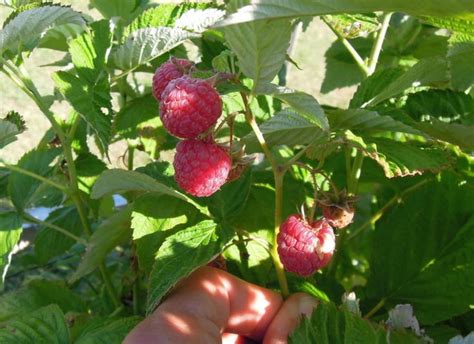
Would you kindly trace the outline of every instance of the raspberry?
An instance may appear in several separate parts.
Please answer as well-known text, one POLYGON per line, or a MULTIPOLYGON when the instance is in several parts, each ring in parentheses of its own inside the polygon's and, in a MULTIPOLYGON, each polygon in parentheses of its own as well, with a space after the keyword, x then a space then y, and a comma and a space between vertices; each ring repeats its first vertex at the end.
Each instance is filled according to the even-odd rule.
POLYGON ((354 209, 352 206, 348 206, 344 207, 336 205, 327 206, 322 204, 322 209, 323 215, 329 224, 334 227, 339 229, 343 228, 347 226, 352 222, 354 215, 354 209))
POLYGON ((232 160, 225 150, 212 142, 205 142, 193 139, 179 142, 176 149, 176 153, 173 164, 175 171, 175 178, 178 184, 183 190, 192 195, 200 197, 209 196, 216 192, 226 181, 230 170, 232 166, 232 160))
POLYGON ((215 89, 204 80, 200 79, 195 79, 185 76, 172 80, 165 89, 162 94, 160 106, 160 116, 164 126, 172 135, 182 138, 195 138, 200 134, 204 132, 214 125, 221 114, 222 110, 222 101, 215 89))
POLYGON ((280 226, 280 231, 277 237, 277 248, 280 259, 286 270, 301 276, 306 277, 311 275, 328 264, 333 254, 335 247, 335 236, 332 227, 324 220, 320 220, 315 222, 311 225, 299 215, 290 215, 280 226))
POLYGON ((160 102, 162 93, 170 81, 183 76, 185 71, 190 68, 193 64, 190 60, 173 58, 171 60, 161 65, 155 72, 152 85, 153 87, 153 94, 156 99, 160 102))

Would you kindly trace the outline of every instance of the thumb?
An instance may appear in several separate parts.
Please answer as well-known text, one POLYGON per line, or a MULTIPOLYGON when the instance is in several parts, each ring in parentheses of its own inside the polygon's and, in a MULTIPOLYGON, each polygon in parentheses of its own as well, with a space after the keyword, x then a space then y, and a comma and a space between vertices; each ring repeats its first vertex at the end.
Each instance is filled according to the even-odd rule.
POLYGON ((268 328, 262 344, 287 344, 289 334, 297 327, 303 316, 309 317, 318 303, 316 299, 304 293, 296 293, 289 297, 282 306, 268 328))

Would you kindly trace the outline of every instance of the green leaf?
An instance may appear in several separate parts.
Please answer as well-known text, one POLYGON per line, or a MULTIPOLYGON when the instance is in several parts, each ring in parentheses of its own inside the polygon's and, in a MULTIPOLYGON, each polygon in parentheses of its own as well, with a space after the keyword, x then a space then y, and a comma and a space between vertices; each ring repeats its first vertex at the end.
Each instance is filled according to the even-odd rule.
POLYGON ((445 28, 457 33, 466 34, 474 37, 474 21, 467 20, 454 17, 428 17, 426 16, 421 18, 423 21, 440 28, 445 28))
POLYGON ((76 294, 67 287, 63 281, 53 281, 36 279, 30 281, 25 287, 8 293, 3 294, 0 298, 0 323, 2 323, 23 314, 28 314, 42 307, 52 304, 56 304, 61 308, 63 312, 86 312, 87 308, 80 295, 76 294))
POLYGON ((122 343, 128 333, 140 322, 141 318, 139 317, 128 317, 126 318, 117 319, 103 318, 93 318, 88 323, 81 331, 77 338, 75 339, 74 344, 118 344, 122 343))
POLYGON ((85 193, 90 194, 92 187, 100 174, 106 170, 107 168, 106 164, 96 156, 90 153, 80 153, 77 157, 75 161, 78 180, 79 189, 85 193))
POLYGON ((130 220, 131 216, 131 207, 129 206, 124 209, 114 214, 101 223, 91 237, 87 246, 85 254, 75 272, 70 278, 70 282, 72 283, 95 270, 100 263, 104 260, 108 253, 114 249, 117 246, 128 241, 131 236, 130 220))
POLYGON ((191 9, 186 12, 180 17, 176 21, 174 26, 183 29, 198 33, 202 33, 208 28, 213 25, 224 17, 225 11, 214 8, 208 8, 203 10, 195 9, 191 9))
POLYGON ((131 33, 140 29, 164 26, 172 27, 176 20, 180 17, 187 11, 191 9, 200 9, 209 6, 205 3, 182 3, 178 5, 170 3, 163 3, 158 6, 152 7, 144 11, 136 18, 133 21, 130 25, 125 28, 124 35, 126 38, 131 33))
POLYGON ((0 5, 2 5, 10 7, 17 9, 23 6, 25 6, 32 3, 38 2, 40 0, 0 0, 0 5))
POLYGON ((49 29, 65 24, 75 24, 81 26, 85 26, 85 22, 80 13, 73 11, 70 7, 54 6, 43 6, 22 12, 9 22, 0 33, 0 56, 7 50, 15 54, 25 51, 31 50, 37 46, 40 40, 49 29))
MULTIPOLYGON (((0 290, 3 289, 3 285, 11 260, 11 252, 19 240, 22 232, 22 224, 21 220, 17 214, 13 212, 8 212, 6 213, 0 213, 0 290)), ((3 310, 0 308, 0 312, 3 310)))
MULTIPOLYGON (((66 252, 75 242, 73 239, 49 227, 41 226, 35 238, 35 243, 34 248, 36 256, 41 263, 45 263, 54 257, 66 252)), ((83 229, 80 220, 80 219, 75 207, 64 207, 55 210, 49 214, 45 221, 58 226, 79 237, 83 229)))
POLYGON ((288 0, 284 1, 278 0, 262 0, 257 3, 240 8, 237 12, 230 15, 223 21, 218 24, 220 26, 231 25, 239 23, 264 19, 289 18, 297 18, 303 16, 316 16, 328 14, 366 13, 379 11, 390 12, 403 12, 416 15, 439 16, 457 16, 467 18, 473 20, 474 4, 469 0, 448 0, 441 2, 425 2, 421 3, 402 0, 391 0, 387 1, 379 0, 366 0, 362 2, 355 2, 351 0, 288 0))
POLYGON ((196 208, 180 199, 166 195, 153 193, 148 193, 139 197, 134 203, 134 209, 132 216, 133 240, 135 241, 140 268, 147 272, 151 271, 156 252, 167 236, 180 225, 194 225, 199 217, 199 212, 196 208))
POLYGON ((9 121, 2 119, 0 119, 0 149, 13 142, 16 141, 16 137, 20 132, 15 124, 14 124, 9 121))
POLYGON ((140 129, 147 126, 151 120, 159 121, 159 107, 155 98, 151 94, 141 97, 135 98, 126 104, 117 114, 114 121, 114 130, 120 135, 125 138, 137 138, 140 134, 140 129))
MULTIPOLYGON (((104 68, 106 60, 107 51, 112 43, 112 34, 110 30, 110 23, 105 20, 91 23, 91 29, 69 42, 69 52, 74 66, 80 79, 87 81, 92 86, 97 83, 103 78, 107 78, 107 72, 104 68)), ((111 108, 109 95, 103 92, 102 98, 109 102, 108 107, 111 108)))
MULTIPOLYGON (((86 27, 81 25, 73 24, 65 24, 58 26, 51 29, 42 37, 38 47, 43 48, 62 51, 68 51, 68 41, 69 41, 83 33, 86 29, 86 27)), ((69 58, 69 56, 65 56, 64 58, 69 58)))
POLYGON ((384 90, 388 84, 390 84, 400 77, 403 73, 403 70, 400 68, 388 68, 384 69, 378 70, 373 74, 361 82, 351 100, 349 107, 352 108, 357 108, 364 107, 366 102, 370 101, 372 99, 384 90))
POLYGON ((449 81, 448 70, 446 59, 442 57, 434 57, 421 60, 411 68, 403 74, 388 84, 386 84, 384 89, 378 94, 369 100, 368 100, 366 104, 373 106, 385 100, 398 95, 407 90, 413 87, 434 85, 439 84, 443 84, 449 81))
POLYGON ((233 218, 238 217, 245 206, 249 195, 252 181, 252 174, 250 169, 241 175, 237 180, 230 183, 226 183, 221 189, 210 197, 206 199, 206 203, 208 206, 211 213, 217 221, 222 222, 226 220, 228 224, 233 218))
POLYGON ((112 169, 104 172, 100 175, 93 187, 91 197, 97 199, 106 195, 130 191, 155 192, 179 198, 188 202, 188 197, 173 189, 144 174, 137 172, 118 169, 112 169))
POLYGON ((135 11, 139 6, 141 2, 140 0, 116 0, 112 1, 108 0, 91 0, 90 5, 98 10, 105 18, 110 19, 114 17, 118 17, 125 20, 129 20, 133 15, 135 11))
POLYGON ((226 27, 224 32, 227 43, 238 58, 238 65, 243 73, 254 81, 253 90, 259 92, 260 88, 273 80, 285 62, 286 54, 289 44, 292 30, 291 24, 289 20, 283 19, 284 20, 247 23, 226 27))
POLYGON ((470 41, 459 42, 450 44, 448 51, 448 63, 451 79, 451 84, 454 89, 462 91, 466 90, 474 84, 474 67, 472 61, 472 56, 474 56, 474 35, 470 41))
POLYGON ((269 84, 267 85, 263 85, 258 93, 275 97, 289 105, 293 110, 297 112, 303 117, 317 125, 324 130, 329 130, 328 122, 323 110, 315 98, 309 94, 284 87, 269 84))
MULTIPOLYGON (((269 146, 280 145, 284 145, 291 146, 309 144, 317 140, 322 140, 327 137, 327 133, 321 130, 318 124, 313 121, 311 121, 297 113, 287 109, 279 112, 267 121, 260 125, 260 129, 264 136, 266 141, 269 146)), ((242 143, 246 145, 248 152, 260 151, 260 147, 254 133, 251 133, 242 139, 242 143)))
POLYGON ((411 176, 414 175, 420 175, 427 171, 434 173, 438 172, 451 166, 448 153, 443 150, 431 147, 415 142, 400 142, 384 138, 364 138, 365 142, 361 148, 365 155, 376 161, 382 167, 387 178, 411 176))
POLYGON ((43 344, 70 344, 69 331, 62 310, 56 305, 50 305, 28 314, 23 315, 9 322, 4 328, 0 328, 0 342, 5 343, 28 344, 34 343, 43 344))
MULTIPOLYGON (((32 177, 22 174, 18 172, 12 171, 9 177, 8 184, 9 195, 15 207, 21 211, 28 205, 34 193, 42 183, 41 181, 32 177)), ((32 150, 24 155, 17 163, 17 167, 36 174, 45 178, 50 173, 51 169, 50 165, 58 154, 59 150, 32 150)))
POLYGON ((90 126, 97 136, 103 151, 107 151, 108 145, 111 135, 111 114, 103 112, 103 108, 110 112, 110 88, 107 77, 105 75, 101 78, 96 80, 95 84, 91 84, 85 80, 78 77, 68 72, 60 71, 53 74, 53 79, 57 88, 65 98, 69 101, 72 106, 90 126))
POLYGON ((448 123, 442 122, 433 118, 430 123, 419 123, 415 126, 419 129, 430 135, 431 137, 457 145, 462 148, 472 151, 474 150, 474 125, 463 125, 455 123, 448 123))
POLYGON ((111 54, 110 59, 112 64, 126 73, 134 70, 140 66, 149 62, 159 56, 169 51, 179 45, 188 39, 196 36, 196 34, 177 28, 161 27, 156 27, 136 30, 128 37, 124 44, 120 46, 111 54))
POLYGON ((290 336, 288 342, 291 344, 308 344, 312 343, 331 344, 354 343, 394 343, 406 344, 411 343, 415 344, 420 342, 418 338, 409 333, 400 331, 389 331, 382 325, 370 322, 362 318, 347 311, 337 309, 333 303, 329 303, 321 302, 313 312, 311 318, 303 317, 303 320, 290 336))
POLYGON ((423 116, 428 116, 440 119, 445 119, 461 121, 467 117, 471 116, 474 125, 474 98, 466 93, 449 90, 443 90, 432 89, 410 94, 407 99, 403 110, 416 120, 421 120, 423 116))
POLYGON ((351 130, 356 132, 360 132, 366 135, 385 131, 398 132, 421 135, 420 131, 409 126, 401 122, 395 120, 389 116, 384 116, 380 115, 375 111, 360 109, 351 109, 347 110, 342 110, 328 111, 327 115, 330 123, 331 130, 351 130))
POLYGON ((371 271, 366 289, 369 300, 385 300, 386 307, 390 308, 397 304, 409 303, 414 307, 415 313, 421 324, 433 324, 466 312, 474 302, 472 287, 474 283, 474 213, 474 189, 466 186, 464 180, 446 172, 439 180, 429 182, 403 197, 403 201, 390 208, 377 223, 373 236, 375 242, 369 262, 371 271))
POLYGON ((167 237, 165 241, 157 253, 155 263, 149 279, 149 287, 147 313, 151 313, 170 289, 183 278, 186 277, 199 267, 209 262, 218 255, 233 236, 233 231, 229 228, 225 226, 218 226, 213 221, 205 220, 194 226, 180 231, 173 235, 167 237))

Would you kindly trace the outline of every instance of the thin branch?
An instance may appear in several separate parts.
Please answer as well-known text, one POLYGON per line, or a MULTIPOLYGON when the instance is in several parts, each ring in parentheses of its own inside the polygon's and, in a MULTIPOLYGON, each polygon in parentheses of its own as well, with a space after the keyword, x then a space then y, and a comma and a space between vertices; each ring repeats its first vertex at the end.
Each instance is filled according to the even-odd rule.
POLYGON ((26 221, 47 227, 52 229, 80 243, 87 246, 87 242, 83 239, 71 233, 65 229, 61 227, 51 223, 44 221, 38 219, 24 212, 23 217, 26 221))
POLYGON ((322 16, 321 17, 322 21, 325 23, 338 38, 341 42, 346 48, 351 55, 358 66, 365 76, 369 76, 369 71, 367 66, 365 62, 362 58, 357 51, 344 36, 341 35, 339 31, 337 31, 327 19, 326 17, 322 16))
POLYGON ((382 26, 378 34, 375 42, 373 46, 369 57, 368 68, 368 76, 372 75, 375 71, 378 61, 382 48, 383 43, 386 35, 392 14, 393 13, 386 13, 383 18, 382 26))
POLYGON ((429 179, 424 179, 416 184, 402 191, 401 193, 394 196, 381 208, 367 221, 355 230, 347 237, 347 241, 351 240, 357 236, 365 229, 369 226, 374 225, 383 215, 388 209, 397 203, 401 201, 403 197, 419 188, 432 180, 429 179))
POLYGON ((24 169, 14 165, 7 164, 3 162, 0 161, 0 167, 3 167, 9 170, 31 177, 44 183, 54 187, 62 191, 67 194, 69 193, 69 189, 66 187, 50 179, 44 177, 28 170, 24 169))
POLYGON ((381 299, 367 314, 362 318, 367 319, 368 319, 372 316, 378 311, 385 305, 385 299, 381 299))

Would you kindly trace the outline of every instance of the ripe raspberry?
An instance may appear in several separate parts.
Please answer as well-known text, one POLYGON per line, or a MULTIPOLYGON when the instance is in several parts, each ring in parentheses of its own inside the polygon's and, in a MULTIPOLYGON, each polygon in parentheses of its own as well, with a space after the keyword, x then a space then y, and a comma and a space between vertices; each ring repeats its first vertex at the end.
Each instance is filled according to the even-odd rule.
POLYGON ((339 229, 344 228, 349 225, 352 221, 354 216, 354 209, 352 206, 348 206, 344 207, 336 205, 329 205, 331 206, 322 205, 322 211, 323 215, 329 224, 334 227, 339 229))
POLYGON ((215 89, 204 80, 200 79, 194 79, 186 76, 170 81, 162 94, 160 106, 160 116, 164 126, 172 135, 182 138, 195 138, 200 134, 204 132, 214 125, 221 114, 222 110, 222 101, 215 89))
POLYGON ((153 94, 156 99, 160 102, 162 93, 170 81, 183 76, 184 74, 193 64, 190 60, 173 58, 171 60, 161 65, 155 72, 152 85, 153 89, 153 94))
POLYGON ((230 157, 225 150, 212 142, 205 142, 193 139, 191 140, 185 140, 178 143, 174 160, 175 178, 178 184, 183 190, 192 195, 200 197, 209 196, 216 192, 226 181, 230 170, 232 166, 232 162, 230 157))
POLYGON ((326 221, 322 220, 316 221, 311 225, 299 215, 290 215, 280 226, 280 231, 277 237, 277 248, 280 259, 286 270, 301 276, 306 277, 311 275, 328 264, 333 254, 335 247, 335 236, 332 228, 326 221))

